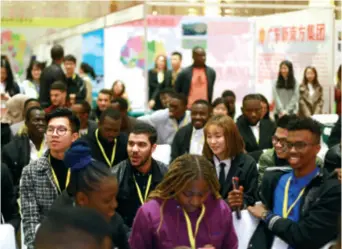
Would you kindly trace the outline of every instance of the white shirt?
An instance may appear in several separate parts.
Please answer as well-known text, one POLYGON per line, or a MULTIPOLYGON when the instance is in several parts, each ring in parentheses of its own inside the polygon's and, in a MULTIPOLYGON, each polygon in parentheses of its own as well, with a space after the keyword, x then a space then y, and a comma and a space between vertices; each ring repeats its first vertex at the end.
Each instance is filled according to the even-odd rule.
POLYGON ((219 177, 220 171, 221 170, 220 163, 224 163, 226 166, 224 167, 225 177, 226 179, 227 177, 227 176, 231 167, 231 159, 226 159, 222 161, 218 161, 220 160, 215 156, 214 157, 214 162, 217 174, 217 177, 219 177))
POLYGON ((312 83, 308 83, 307 86, 308 84, 309 96, 312 97, 314 95, 315 91, 314 87, 313 87, 312 83))
POLYGON ((201 129, 196 130, 194 127, 193 130, 190 143, 190 149, 189 154, 196 155, 202 155, 203 148, 204 144, 204 132, 203 128, 201 129))
POLYGON ((259 122, 254 126, 250 126, 250 127, 255 138, 257 142, 258 143, 259 143, 260 137, 260 122, 259 122))
POLYGON ((38 159, 45 153, 48 148, 45 138, 44 138, 42 142, 43 144, 41 148, 42 149, 38 151, 36 148, 36 147, 32 141, 30 140, 29 139, 30 149, 30 163, 38 159))

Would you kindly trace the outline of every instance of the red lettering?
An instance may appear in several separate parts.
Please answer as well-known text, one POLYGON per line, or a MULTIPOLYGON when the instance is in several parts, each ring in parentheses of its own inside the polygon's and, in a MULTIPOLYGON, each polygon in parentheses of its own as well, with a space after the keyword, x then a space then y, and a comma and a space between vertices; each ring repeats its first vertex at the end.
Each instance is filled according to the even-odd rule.
POLYGON ((282 30, 282 40, 283 42, 287 42, 289 39, 289 28, 287 27, 283 27, 282 30))
POLYGON ((315 39, 315 25, 311 25, 311 24, 307 26, 307 39, 310 41, 314 41, 315 39))
POLYGON ((279 42, 281 37, 280 28, 274 28, 275 40, 276 44, 277 43, 279 42))
POLYGON ((290 41, 296 41, 297 39, 297 27, 290 27, 290 41))
POLYGON ((317 24, 316 27, 316 40, 320 41, 324 41, 325 39, 325 24, 317 24))
POLYGON ((302 26, 300 27, 299 28, 299 41, 304 41, 305 39, 305 32, 306 28, 302 26))

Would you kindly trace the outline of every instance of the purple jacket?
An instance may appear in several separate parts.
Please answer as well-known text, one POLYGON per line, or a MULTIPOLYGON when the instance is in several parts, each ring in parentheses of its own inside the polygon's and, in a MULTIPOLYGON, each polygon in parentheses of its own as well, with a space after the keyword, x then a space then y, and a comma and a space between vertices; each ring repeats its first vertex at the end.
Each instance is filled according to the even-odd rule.
MULTIPOLYGON (((157 230, 161 219, 160 210, 163 200, 151 200, 139 208, 133 224, 132 232, 129 241, 131 249, 171 249, 180 246, 186 246, 190 247, 185 218, 182 209, 176 200, 168 200, 164 206, 163 215, 163 221, 158 234, 157 230)), ((213 245, 217 249, 238 249, 238 240, 234 229, 231 211, 227 204, 222 200, 216 200, 213 196, 209 196, 205 203, 206 211, 203 219, 199 227, 198 233, 196 237, 196 247, 199 248, 209 244, 213 245)), ((190 214, 189 215, 194 232, 196 222, 201 210, 190 214)))

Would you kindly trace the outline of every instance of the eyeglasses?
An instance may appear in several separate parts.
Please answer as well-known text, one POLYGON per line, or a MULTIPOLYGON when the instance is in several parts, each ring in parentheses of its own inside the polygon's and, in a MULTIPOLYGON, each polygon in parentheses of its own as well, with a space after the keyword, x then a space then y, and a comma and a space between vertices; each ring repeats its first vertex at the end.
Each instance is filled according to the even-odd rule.
POLYGON ((274 146, 278 143, 282 146, 286 146, 287 140, 286 142, 286 138, 278 138, 277 136, 273 136, 272 139, 272 143, 274 146))
POLYGON ((71 129, 68 129, 62 126, 58 126, 60 127, 48 127, 46 131, 46 134, 49 136, 53 135, 56 130, 56 134, 59 136, 63 136, 71 129))
POLYGON ((285 144, 287 150, 292 150, 290 149, 295 148, 296 151, 300 151, 305 149, 308 146, 312 146, 317 144, 309 143, 302 142, 298 141, 300 142, 293 142, 295 143, 287 142, 286 141, 286 146, 285 144))

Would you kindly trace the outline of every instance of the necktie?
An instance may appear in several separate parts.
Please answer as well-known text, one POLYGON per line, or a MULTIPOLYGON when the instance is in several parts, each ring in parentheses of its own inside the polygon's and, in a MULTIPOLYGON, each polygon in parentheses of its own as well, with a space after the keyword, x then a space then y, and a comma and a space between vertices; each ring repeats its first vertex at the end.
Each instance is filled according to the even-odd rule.
POLYGON ((219 164, 220 168, 219 177, 219 182, 221 186, 221 190, 222 190, 225 183, 226 178, 225 175, 225 170, 224 170, 226 165, 225 163, 221 163, 219 164))

